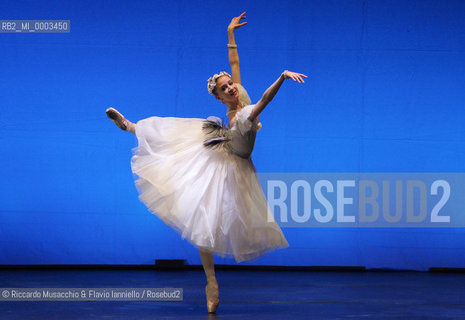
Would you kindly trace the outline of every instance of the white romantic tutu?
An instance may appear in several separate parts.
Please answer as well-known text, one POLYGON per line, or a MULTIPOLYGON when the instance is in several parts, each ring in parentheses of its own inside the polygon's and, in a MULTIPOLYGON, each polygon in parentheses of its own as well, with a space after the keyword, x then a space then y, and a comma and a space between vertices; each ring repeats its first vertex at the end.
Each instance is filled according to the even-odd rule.
POLYGON ((236 123, 232 129, 227 132, 229 141, 214 147, 205 147, 206 133, 202 128, 206 119, 193 118, 153 117, 139 121, 136 125, 137 147, 133 149, 133 156, 131 160, 132 171, 138 177, 135 182, 142 202, 164 222, 197 247, 223 256, 233 256, 238 262, 258 257, 274 249, 287 247, 288 244, 281 230, 274 220, 259 182, 252 160, 242 154, 248 150, 252 151, 258 122, 251 123, 247 118, 253 106, 247 106, 236 113, 236 123))

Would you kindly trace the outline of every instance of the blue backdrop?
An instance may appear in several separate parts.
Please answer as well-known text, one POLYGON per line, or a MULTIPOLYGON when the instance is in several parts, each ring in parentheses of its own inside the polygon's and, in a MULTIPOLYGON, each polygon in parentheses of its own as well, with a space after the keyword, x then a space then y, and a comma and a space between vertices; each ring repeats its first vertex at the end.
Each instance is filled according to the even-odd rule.
MULTIPOLYGON (((465 66, 465 1, 388 0, 292 1, 129 1, 1 1, 0 19, 71 19, 71 32, 63 34, 0 34, 0 127, 1 133, 0 264, 151 264, 156 259, 187 259, 190 264, 200 264, 197 250, 148 211, 138 199, 130 167, 131 148, 136 147, 136 137, 119 129, 104 114, 109 105, 117 108, 133 121, 151 116, 206 117, 210 115, 224 116, 225 108, 207 93, 206 79, 220 70, 228 70, 226 28, 232 17, 246 10, 248 24, 236 31, 243 83, 254 102, 285 68, 304 73, 310 76, 303 86, 288 80, 260 118, 264 128, 258 133, 253 160, 259 172, 464 172, 465 66)), ((338 229, 284 228, 290 248, 274 252, 249 263, 266 265, 359 266, 424 270, 430 267, 465 267, 465 231, 460 228, 434 229, 338 229)), ((215 259, 219 263, 233 263, 228 259, 215 259)))

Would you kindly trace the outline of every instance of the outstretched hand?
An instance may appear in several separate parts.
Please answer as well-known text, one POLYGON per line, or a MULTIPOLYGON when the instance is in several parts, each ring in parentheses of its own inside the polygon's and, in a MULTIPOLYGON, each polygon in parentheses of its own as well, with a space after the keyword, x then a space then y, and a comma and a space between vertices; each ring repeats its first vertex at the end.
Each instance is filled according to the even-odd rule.
POLYGON ((231 22, 228 27, 228 31, 233 31, 238 28, 248 23, 246 22, 244 22, 240 23, 241 19, 245 19, 246 18, 245 15, 246 12, 243 12, 240 16, 236 17, 234 17, 231 21, 231 22))
POLYGON ((293 72, 287 70, 283 72, 284 78, 285 79, 289 79, 289 78, 300 83, 304 83, 303 77, 306 78, 307 78, 307 76, 303 74, 299 73, 293 72))

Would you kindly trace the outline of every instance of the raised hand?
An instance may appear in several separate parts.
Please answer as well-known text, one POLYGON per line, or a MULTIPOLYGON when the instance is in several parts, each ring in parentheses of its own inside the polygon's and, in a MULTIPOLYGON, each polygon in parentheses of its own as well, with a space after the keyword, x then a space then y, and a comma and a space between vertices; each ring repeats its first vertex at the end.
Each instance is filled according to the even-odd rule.
POLYGON ((283 73, 284 79, 289 79, 289 78, 300 83, 304 83, 303 77, 306 78, 307 78, 307 76, 303 74, 289 71, 287 70, 286 69, 283 73))
POLYGON ((246 12, 243 12, 240 16, 236 17, 233 18, 230 23, 227 29, 229 31, 233 31, 238 28, 242 26, 247 24, 247 22, 240 22, 241 20, 246 18, 245 15, 246 12))

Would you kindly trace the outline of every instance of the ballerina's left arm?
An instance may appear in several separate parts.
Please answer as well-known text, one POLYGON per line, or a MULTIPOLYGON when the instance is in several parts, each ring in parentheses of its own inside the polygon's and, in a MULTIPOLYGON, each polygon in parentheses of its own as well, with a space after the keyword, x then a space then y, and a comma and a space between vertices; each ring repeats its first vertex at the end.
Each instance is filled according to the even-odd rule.
POLYGON ((242 26, 247 24, 247 22, 239 22, 247 17, 245 17, 245 11, 239 16, 233 18, 227 29, 228 37, 228 55, 232 73, 232 78, 233 82, 241 84, 241 79, 237 46, 235 42, 235 36, 234 31, 242 26))
POLYGON ((272 100, 278 91, 285 79, 291 79, 300 83, 304 83, 303 78, 307 78, 307 76, 303 74, 289 71, 285 70, 280 76, 265 92, 260 100, 259 100, 250 114, 248 118, 252 122, 264 109, 272 100))

